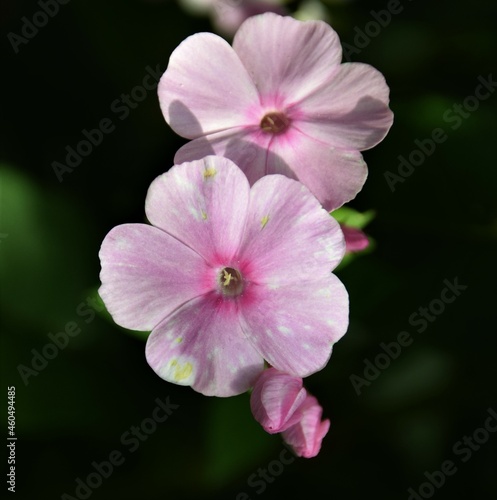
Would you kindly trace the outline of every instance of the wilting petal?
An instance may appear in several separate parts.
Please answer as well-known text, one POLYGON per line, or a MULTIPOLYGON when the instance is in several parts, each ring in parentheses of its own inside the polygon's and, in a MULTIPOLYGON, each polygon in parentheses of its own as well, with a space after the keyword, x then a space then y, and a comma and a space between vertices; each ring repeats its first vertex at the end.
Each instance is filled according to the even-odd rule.
POLYGON ((303 383, 301 378, 289 375, 272 368, 263 371, 256 380, 250 401, 252 412, 255 418, 269 434, 281 432, 298 422, 301 416, 299 409, 306 398, 307 392, 303 387, 303 383))
POLYGON ((178 239, 204 257, 212 266, 223 260, 230 260, 238 249, 243 233, 249 200, 249 184, 240 169, 229 160, 221 157, 210 156, 198 161, 177 165, 154 180, 148 191, 145 208, 147 216, 150 222, 178 239))
POLYGON ((316 457, 320 450, 322 441, 329 429, 330 425, 329 419, 321 421, 322 409, 315 397, 308 395, 306 400, 301 407, 302 415, 300 422, 282 433, 283 438, 293 449, 297 456, 308 458, 316 457))
POLYGON ((206 280, 192 279, 192 276, 204 277, 209 270, 204 260, 196 253, 174 238, 157 228, 142 224, 127 224, 118 226, 111 230, 102 243, 100 254, 102 268, 100 276, 102 283, 99 292, 108 310, 119 325, 130 329, 150 331, 169 314, 179 306, 195 297, 206 293, 210 288, 206 280))
POLYGON ((195 299, 180 308, 166 320, 153 330, 147 341, 146 354, 148 363, 161 378, 173 383, 192 386, 195 390, 205 395, 225 397, 239 394, 248 390, 253 384, 256 377, 263 370, 263 359, 247 340, 242 331, 239 320, 236 301, 222 299, 214 292, 206 296, 195 299))
POLYGON ((267 13, 247 19, 234 36, 233 47, 254 81, 260 94, 262 103, 267 106, 277 106, 294 103, 312 92, 326 82, 332 68, 341 63, 342 51, 339 39, 335 31, 328 25, 321 21, 300 22, 290 17, 282 17, 272 13, 267 13))
POLYGON ((328 80, 327 84, 311 93, 298 103, 299 114, 300 118, 295 121, 294 126, 306 135, 332 146, 345 149, 364 150, 371 148, 377 144, 385 137, 393 122, 393 112, 388 108, 389 98, 389 89, 382 74, 371 66, 359 63, 345 63, 335 68, 328 80))
POLYGON ((189 37, 178 46, 171 55, 167 70, 161 78, 158 89, 159 100, 164 117, 176 133, 184 137, 191 139, 207 134, 251 123, 247 119, 247 111, 258 99, 257 90, 247 71, 230 45, 219 36, 208 33, 199 33, 189 37))
POLYGON ((258 283, 263 283, 277 289, 285 284, 296 284, 328 277, 331 271, 336 267, 343 257, 345 250, 343 235, 339 225, 320 205, 318 201, 304 185, 280 175, 270 175, 262 178, 251 188, 249 213, 245 230, 244 240, 240 248, 240 255, 243 259, 251 262, 251 279, 258 283))
POLYGON ((277 369, 294 376, 305 377, 323 368, 331 355, 332 345, 344 335, 348 326, 348 295, 342 283, 331 273, 328 277, 319 279, 310 278, 298 284, 286 285, 276 288, 265 285, 252 285, 248 291, 246 299, 240 310, 242 320, 242 327, 246 336, 266 360, 277 369))

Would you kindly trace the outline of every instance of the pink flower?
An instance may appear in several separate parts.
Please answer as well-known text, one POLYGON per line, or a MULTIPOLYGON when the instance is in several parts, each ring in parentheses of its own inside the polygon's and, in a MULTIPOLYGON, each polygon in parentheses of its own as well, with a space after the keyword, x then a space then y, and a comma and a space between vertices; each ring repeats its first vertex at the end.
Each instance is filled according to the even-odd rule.
POLYGON ((362 230, 341 224, 341 228, 343 232, 345 240, 347 253, 354 253, 363 250, 368 247, 369 243, 368 237, 366 235, 362 230))
POLYGON ((300 181, 310 189, 329 212, 355 197, 365 183, 367 168, 359 151, 371 148, 382 140, 392 124, 393 116, 388 106, 389 90, 382 75, 369 65, 354 63, 341 64, 342 52, 337 33, 322 21, 301 21, 268 13, 248 18, 236 33, 232 47, 220 37, 209 33, 199 33, 188 38, 172 53, 168 68, 161 79, 158 90, 161 107, 166 120, 179 135, 192 140, 178 151, 175 158, 176 163, 198 159, 212 153, 232 159, 246 174, 251 185, 265 174, 280 173, 300 181))
POLYGON ((251 409, 255 419, 259 422, 268 433, 282 433, 282 437, 293 449, 296 455, 308 458, 314 457, 319 453, 322 440, 329 430, 330 420, 321 421, 322 409, 315 397, 309 394, 303 386, 302 379, 279 371, 274 368, 269 368, 261 373, 256 380, 250 401, 251 409))
POLYGON ((306 398, 307 393, 303 386, 303 380, 299 377, 295 377, 279 371, 274 368, 270 368, 263 371, 256 380, 250 400, 251 408, 254 417, 269 434, 282 432, 299 421, 300 417, 298 410, 306 398))
POLYGON ((263 368, 264 360, 279 369, 293 375, 303 377, 323 368, 331 355, 332 346, 346 331, 348 324, 348 297, 344 286, 331 272, 343 257, 345 245, 339 225, 302 184, 280 175, 266 176, 251 187, 242 171, 227 158, 208 157, 202 160, 176 166, 157 178, 149 188, 145 205, 146 216, 152 225, 128 224, 117 226, 104 239, 100 253, 102 266, 100 294, 116 323, 126 328, 151 332, 146 345, 147 361, 160 377, 171 382, 187 385, 206 395, 229 396, 247 391, 263 368))
POLYGON ((233 35, 243 22, 249 17, 266 12, 273 12, 283 14, 287 12, 281 5, 285 0, 181 0, 186 7, 193 11, 210 14, 214 26, 220 31, 228 35, 233 35))
POLYGON ((308 395, 306 399, 299 410, 301 417, 300 421, 283 432, 282 436, 285 442, 291 446, 297 456, 308 458, 316 457, 320 450, 322 441, 329 429, 331 423, 328 419, 321 421, 322 412, 322 408, 314 396, 308 395))

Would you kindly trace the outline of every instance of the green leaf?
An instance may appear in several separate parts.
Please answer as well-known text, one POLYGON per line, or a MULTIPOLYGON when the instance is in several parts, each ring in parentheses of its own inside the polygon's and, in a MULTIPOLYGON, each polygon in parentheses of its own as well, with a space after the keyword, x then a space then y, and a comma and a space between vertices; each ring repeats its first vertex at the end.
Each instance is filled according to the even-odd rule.
POLYGON ((341 224, 343 224, 353 228, 362 229, 371 222, 374 218, 376 214, 374 210, 369 210, 362 213, 352 208, 343 206, 336 210, 329 213, 341 224))

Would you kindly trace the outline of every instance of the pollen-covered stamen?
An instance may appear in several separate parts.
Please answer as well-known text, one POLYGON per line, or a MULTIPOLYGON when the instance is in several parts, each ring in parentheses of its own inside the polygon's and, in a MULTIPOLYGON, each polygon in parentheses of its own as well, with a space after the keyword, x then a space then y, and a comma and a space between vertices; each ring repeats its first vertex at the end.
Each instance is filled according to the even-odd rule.
POLYGON ((236 296, 241 294, 243 290, 244 286, 243 279, 239 271, 233 268, 227 267, 222 269, 220 273, 218 278, 221 292, 225 295, 232 296, 236 296))
POLYGON ((290 120, 287 116, 280 112, 270 112, 265 115, 260 122, 260 126, 263 131, 267 133, 278 134, 283 132, 287 129, 290 124, 290 120))

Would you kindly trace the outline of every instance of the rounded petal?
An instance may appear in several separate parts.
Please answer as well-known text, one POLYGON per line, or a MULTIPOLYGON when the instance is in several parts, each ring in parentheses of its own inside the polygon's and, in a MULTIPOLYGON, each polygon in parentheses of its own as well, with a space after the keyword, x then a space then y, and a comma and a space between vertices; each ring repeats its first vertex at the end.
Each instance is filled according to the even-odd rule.
POLYGON ((291 427, 282 434, 284 441, 292 447, 297 456, 308 458, 316 457, 320 450, 322 441, 329 429, 330 425, 329 419, 321 421, 322 409, 315 397, 308 395, 306 400, 302 406, 302 417, 299 423, 291 427))
POLYGON ((273 368, 270 368, 263 371, 256 380, 250 399, 251 410, 255 418, 267 432, 271 434, 281 432, 298 422, 301 417, 299 409, 306 398, 307 393, 303 386, 303 382, 301 378, 288 375, 273 368))
POLYGON ((318 199, 326 210, 330 211, 335 209, 354 198, 362 188, 367 177, 367 167, 359 151, 338 149, 304 135, 297 131, 293 130, 284 136, 278 137, 272 142, 273 161, 268 166, 268 173, 281 170, 280 163, 291 166, 298 180, 304 184, 318 199))
POLYGON ((251 263, 250 280, 260 284, 263 283, 275 289, 287 284, 294 284, 326 278, 342 259, 345 252, 345 242, 339 224, 321 206, 318 201, 305 186, 298 182, 280 175, 268 175, 257 181, 251 189, 249 214, 247 219, 244 238, 239 254, 242 259, 251 263))
POLYGON ((334 69, 325 85, 311 93, 298 103, 298 112, 299 118, 295 120, 294 126, 306 135, 335 147, 347 149, 365 150, 371 148, 377 144, 385 137, 393 122, 393 114, 389 107, 389 89, 382 74, 371 66, 359 63, 345 63, 334 69))
POLYGON ((186 144, 177 151, 175 158, 175 163, 181 163, 195 160, 203 158, 208 155, 216 155, 228 158, 234 162, 245 174, 250 184, 252 184, 266 174, 268 152, 268 148, 271 140, 270 136, 259 131, 250 130, 239 128, 214 134, 196 139, 186 144))
POLYGON ((196 253, 176 239, 156 228, 142 224, 128 224, 115 227, 108 233, 103 242, 99 254, 102 266, 100 277, 102 284, 98 292, 116 323, 123 327, 136 330, 150 331, 173 311, 184 303, 208 291, 208 280, 192 279, 192 276, 204 276, 210 272, 203 259, 196 253))
POLYGON ((149 364, 160 377, 170 382, 182 385, 188 385, 204 395, 224 397, 237 395, 246 391, 252 386, 256 377, 263 369, 264 363, 262 358, 244 336, 239 322, 236 302, 232 300, 224 300, 214 292, 205 296, 193 300, 180 308, 153 330, 147 341, 146 348, 146 357, 149 364))
POLYGON ((345 288, 335 275, 331 274, 327 277, 317 280, 309 279, 298 284, 282 286, 276 289, 263 285, 254 285, 250 287, 250 300, 246 300, 241 310, 242 326, 246 336, 266 360, 276 369, 294 376, 305 377, 325 367, 330 357, 333 343, 337 341, 347 332, 349 312, 348 295, 345 288))
POLYGON ((176 133, 190 139, 248 123, 246 113, 248 109, 259 102, 257 90, 249 75, 231 46, 219 36, 208 33, 198 33, 187 38, 172 53, 168 66, 159 83, 158 92, 160 105, 166 120, 176 133))
POLYGON ((201 160, 174 166, 167 172, 154 180, 148 191, 145 207, 147 218, 153 225, 159 227, 185 244, 204 257, 212 265, 223 264, 225 260, 230 260, 237 251, 242 237, 248 208, 250 187, 242 171, 228 159, 214 156, 210 156, 201 160))
POLYGON ((342 51, 338 35, 329 25, 321 21, 298 21, 290 17, 284 17, 271 13, 267 13, 250 18, 241 25, 234 38, 233 47, 254 81, 260 94, 263 106, 279 106, 296 102, 302 97, 308 95, 326 81, 332 68, 341 63, 342 51))

